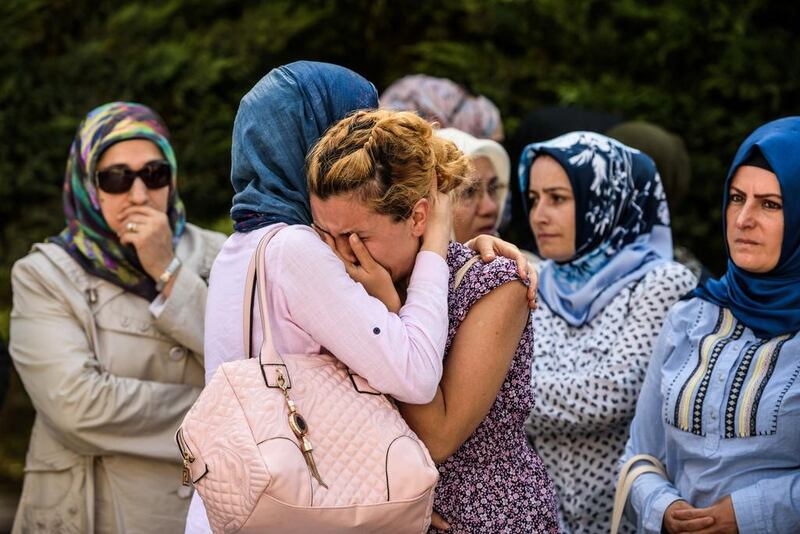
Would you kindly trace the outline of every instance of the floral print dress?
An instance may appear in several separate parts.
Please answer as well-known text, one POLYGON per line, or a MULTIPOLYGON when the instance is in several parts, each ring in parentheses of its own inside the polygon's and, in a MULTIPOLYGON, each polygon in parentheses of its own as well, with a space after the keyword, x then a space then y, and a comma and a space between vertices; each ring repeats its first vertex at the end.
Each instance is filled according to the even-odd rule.
MULTIPOLYGON (((557 511, 558 503, 554 485, 538 455, 527 444, 524 429, 524 422, 534 404, 530 383, 530 372, 533 349, 533 330, 529 319, 519 344, 507 376, 489 413, 472 435, 454 454, 439 466, 440 480, 436 489, 434 508, 451 526, 449 533, 558 533, 557 511)), ((448 264, 450 269, 449 324, 446 352, 450 349, 457 330, 473 304, 489 292, 505 283, 519 279, 514 262, 502 257, 486 265, 478 261, 469 268, 457 288, 453 288, 456 272, 475 254, 462 245, 451 243, 448 256, 448 264)))

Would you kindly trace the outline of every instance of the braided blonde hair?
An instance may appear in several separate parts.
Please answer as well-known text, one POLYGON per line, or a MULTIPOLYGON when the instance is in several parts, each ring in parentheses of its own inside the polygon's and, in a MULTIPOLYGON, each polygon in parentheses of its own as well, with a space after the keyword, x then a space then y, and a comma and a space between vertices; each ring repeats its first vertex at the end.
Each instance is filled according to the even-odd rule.
POLYGON ((360 199, 369 203, 377 213, 393 216, 398 221, 408 218, 419 199, 429 197, 435 176, 438 191, 448 193, 469 180, 470 161, 452 142, 433 135, 432 126, 414 113, 382 110, 356 112, 331 127, 316 144, 307 158, 308 192, 323 200, 332 196, 354 192, 358 194, 360 199))

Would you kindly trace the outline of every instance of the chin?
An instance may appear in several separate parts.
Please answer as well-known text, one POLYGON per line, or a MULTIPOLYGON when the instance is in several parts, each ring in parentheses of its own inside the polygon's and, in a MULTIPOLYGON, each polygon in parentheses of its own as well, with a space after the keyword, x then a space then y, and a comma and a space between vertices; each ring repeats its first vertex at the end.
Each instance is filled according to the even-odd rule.
POLYGON ((766 273, 774 269, 777 265, 777 261, 770 263, 765 263, 762 258, 753 258, 749 257, 739 258, 732 256, 733 263, 739 268, 752 273, 761 274, 766 273))

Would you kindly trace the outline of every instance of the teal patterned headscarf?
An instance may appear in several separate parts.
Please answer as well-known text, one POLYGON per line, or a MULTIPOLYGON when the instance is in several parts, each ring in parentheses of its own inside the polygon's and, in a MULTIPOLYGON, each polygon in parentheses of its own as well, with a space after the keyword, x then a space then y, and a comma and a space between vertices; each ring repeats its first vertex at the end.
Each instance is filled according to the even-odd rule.
POLYGON ((96 165, 104 151, 114 143, 132 139, 147 139, 157 145, 172 168, 172 175, 167 213, 173 235, 174 248, 185 228, 185 211, 178 194, 176 158, 168 140, 168 130, 162 119, 151 109, 141 104, 122 102, 112 102, 96 108, 89 113, 80 125, 70 148, 63 189, 63 204, 67 227, 58 235, 48 239, 64 248, 87 272, 104 279, 148 300, 156 297, 155 281, 143 270, 133 246, 121 244, 102 216, 95 180, 96 165))

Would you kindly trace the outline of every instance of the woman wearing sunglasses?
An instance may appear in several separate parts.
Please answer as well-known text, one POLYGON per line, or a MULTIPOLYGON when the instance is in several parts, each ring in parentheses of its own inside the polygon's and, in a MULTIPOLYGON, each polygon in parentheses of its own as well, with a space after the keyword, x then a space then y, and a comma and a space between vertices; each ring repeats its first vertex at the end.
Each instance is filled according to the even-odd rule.
POLYGON ((174 432, 203 385, 203 329, 207 275, 225 236, 187 224, 177 188, 175 159, 163 120, 149 108, 138 104, 114 102, 91 111, 80 126, 71 147, 63 192, 66 227, 60 234, 34 246, 30 254, 16 263, 12 273, 13 299, 10 354, 37 412, 27 456, 23 491, 12 532, 181 532, 191 494, 179 485, 181 469, 175 453, 174 432))

